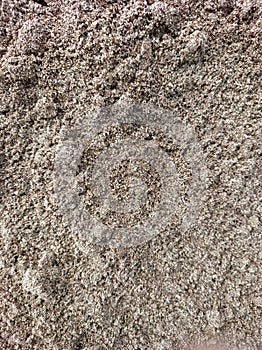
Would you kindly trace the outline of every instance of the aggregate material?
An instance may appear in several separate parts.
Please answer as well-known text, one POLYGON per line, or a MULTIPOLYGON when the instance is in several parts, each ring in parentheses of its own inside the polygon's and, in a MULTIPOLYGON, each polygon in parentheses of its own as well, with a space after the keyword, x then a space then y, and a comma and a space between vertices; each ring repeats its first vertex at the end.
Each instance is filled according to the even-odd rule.
POLYGON ((154 1, 46 0, 47 7, 30 0, 0 0, 0 273, 0 349, 78 350, 83 349, 183 349, 204 343, 227 342, 232 348, 262 350, 262 339, 261 160, 262 105, 261 100, 261 63, 262 5, 260 0, 154 1), (138 103, 148 102, 173 111, 192 127, 203 150, 209 171, 208 186, 204 206, 193 228, 182 234, 172 226, 142 246, 112 249, 91 244, 87 253, 79 249, 69 228, 63 219, 53 195, 53 165, 61 129, 73 125, 77 116, 74 111, 80 109, 91 110, 114 103, 124 96, 138 103))

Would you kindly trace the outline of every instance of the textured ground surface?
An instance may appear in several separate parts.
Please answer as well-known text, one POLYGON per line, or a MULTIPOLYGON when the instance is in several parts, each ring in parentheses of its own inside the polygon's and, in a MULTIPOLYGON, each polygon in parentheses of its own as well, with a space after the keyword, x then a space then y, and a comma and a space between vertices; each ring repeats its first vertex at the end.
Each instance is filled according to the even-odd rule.
POLYGON ((237 347, 245 345, 247 349, 262 349, 261 308, 261 209, 260 205, 261 157, 261 2, 236 0, 193 1, 113 1, 47 0, 48 6, 41 6, 29 0, 1 0, 0 5, 0 140, 1 188, 0 295, 0 349, 71 349, 183 349, 189 344, 224 339, 237 347), (91 245, 87 254, 80 251, 69 228, 63 221, 53 196, 53 165, 61 128, 73 124, 78 109, 92 109, 117 102, 125 94, 138 103, 147 102, 172 110, 183 118, 198 136, 210 174, 204 207, 193 229, 184 234, 170 228, 139 248, 113 249, 91 245))

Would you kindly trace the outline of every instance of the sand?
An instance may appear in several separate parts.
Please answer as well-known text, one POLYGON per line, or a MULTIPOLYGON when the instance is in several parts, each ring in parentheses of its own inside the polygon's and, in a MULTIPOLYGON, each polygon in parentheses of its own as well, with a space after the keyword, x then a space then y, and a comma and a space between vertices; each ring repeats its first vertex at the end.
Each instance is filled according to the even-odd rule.
POLYGON ((48 6, 42 6, 31 0, 1 0, 0 5, 0 194, 0 339, 1 349, 81 350, 88 349, 183 349, 202 343, 213 344, 220 341, 226 341, 232 349, 262 349, 261 248, 261 106, 261 1, 222 0, 218 1, 114 1, 46 0, 48 6), (93 112, 101 107, 110 106, 125 97, 142 106, 146 103, 171 111, 193 130, 198 140, 208 172, 203 206, 192 227, 184 232, 172 221, 165 230, 139 246, 113 248, 90 243, 83 249, 62 214, 54 194, 54 162, 63 132, 73 126, 80 112, 93 112))

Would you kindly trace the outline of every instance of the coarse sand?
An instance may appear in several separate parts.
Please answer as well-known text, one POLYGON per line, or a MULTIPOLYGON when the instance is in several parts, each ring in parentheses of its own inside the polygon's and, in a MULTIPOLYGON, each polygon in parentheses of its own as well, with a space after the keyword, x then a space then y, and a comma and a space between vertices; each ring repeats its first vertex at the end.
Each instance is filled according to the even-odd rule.
POLYGON ((131 349, 186 349, 202 343, 211 344, 221 341, 229 344, 229 348, 262 350, 262 343, 261 153, 262 107, 261 99, 262 37, 262 4, 260 0, 166 0, 162 1, 48 0, 46 7, 32 0, 0 0, 0 300, 0 349, 74 350, 131 349), (69 226, 64 220, 54 196, 53 171, 56 152, 63 130, 70 128, 77 119, 79 110, 89 112, 120 101, 124 98, 142 105, 146 103, 171 111, 193 130, 201 147, 208 174, 203 208, 189 231, 183 232, 171 222, 167 228, 142 245, 126 248, 114 248, 90 244, 85 251, 81 250, 69 226))

